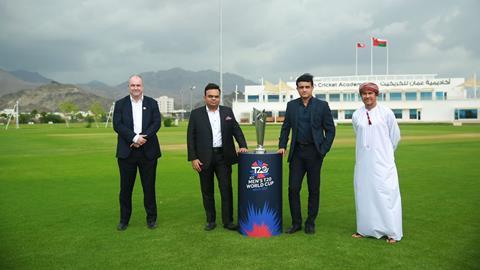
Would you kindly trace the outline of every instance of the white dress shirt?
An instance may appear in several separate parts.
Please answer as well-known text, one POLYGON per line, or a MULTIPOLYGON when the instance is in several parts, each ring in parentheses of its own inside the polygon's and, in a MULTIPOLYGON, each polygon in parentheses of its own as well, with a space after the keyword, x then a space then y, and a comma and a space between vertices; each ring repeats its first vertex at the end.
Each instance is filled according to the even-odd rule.
POLYGON ((130 97, 132 108, 133 123, 134 131, 137 135, 133 138, 133 142, 136 143, 139 137, 139 135, 142 131, 142 127, 143 103, 143 94, 142 97, 137 101, 135 101, 130 95, 130 97))
POLYGON ((213 147, 222 147, 221 122, 219 109, 218 106, 215 111, 210 111, 207 105, 206 108, 208 114, 210 125, 211 125, 213 142, 212 143, 213 147))

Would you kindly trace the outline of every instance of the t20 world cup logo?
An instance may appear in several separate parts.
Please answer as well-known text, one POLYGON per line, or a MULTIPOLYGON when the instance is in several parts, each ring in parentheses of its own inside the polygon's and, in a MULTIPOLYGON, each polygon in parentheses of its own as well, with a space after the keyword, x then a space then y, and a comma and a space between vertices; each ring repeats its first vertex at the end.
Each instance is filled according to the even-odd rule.
POLYGON ((250 176, 258 179, 262 179, 268 176, 269 176, 269 167, 268 163, 264 162, 260 160, 256 160, 258 161, 254 161, 251 166, 250 176))

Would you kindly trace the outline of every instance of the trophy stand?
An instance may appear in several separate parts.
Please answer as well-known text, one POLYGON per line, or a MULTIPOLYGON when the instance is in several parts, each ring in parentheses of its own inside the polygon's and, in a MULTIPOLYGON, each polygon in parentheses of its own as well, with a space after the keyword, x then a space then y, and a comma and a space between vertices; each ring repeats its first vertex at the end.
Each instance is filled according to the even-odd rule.
POLYGON ((282 155, 275 152, 267 153, 264 148, 264 139, 266 123, 266 116, 265 111, 261 111, 254 109, 254 116, 257 139, 257 147, 254 153, 240 153, 238 165, 238 210, 239 232, 248 237, 267 237, 282 234, 282 155))

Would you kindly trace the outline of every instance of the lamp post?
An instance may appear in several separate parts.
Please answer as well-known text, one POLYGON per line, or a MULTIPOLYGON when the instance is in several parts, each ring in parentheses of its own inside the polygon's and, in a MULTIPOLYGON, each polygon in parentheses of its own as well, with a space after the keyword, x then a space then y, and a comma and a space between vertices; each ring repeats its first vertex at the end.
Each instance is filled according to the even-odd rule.
POLYGON ((183 88, 180 89, 181 101, 181 119, 183 122, 184 118, 184 108, 183 93, 183 88))
POLYGON ((190 93, 190 113, 193 109, 192 100, 193 90, 197 89, 196 88, 196 86, 193 86, 189 89, 191 90, 190 93))

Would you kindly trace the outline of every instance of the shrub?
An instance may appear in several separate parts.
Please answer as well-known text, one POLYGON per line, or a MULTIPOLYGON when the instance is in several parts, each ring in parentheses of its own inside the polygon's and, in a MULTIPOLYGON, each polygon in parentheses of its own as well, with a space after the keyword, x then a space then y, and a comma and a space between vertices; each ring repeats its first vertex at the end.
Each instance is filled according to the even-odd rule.
POLYGON ((165 127, 169 127, 173 126, 174 122, 172 118, 165 118, 164 121, 164 125, 165 127))

